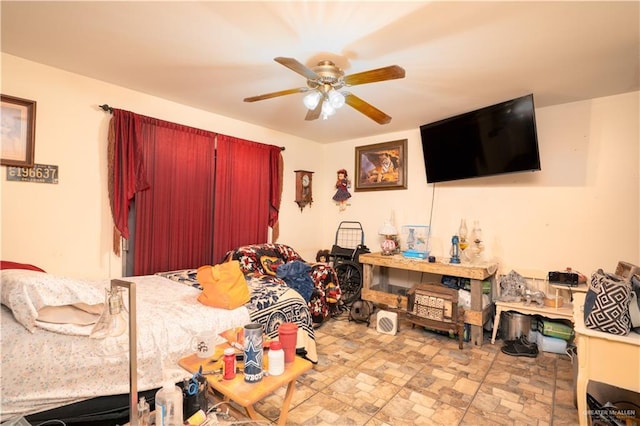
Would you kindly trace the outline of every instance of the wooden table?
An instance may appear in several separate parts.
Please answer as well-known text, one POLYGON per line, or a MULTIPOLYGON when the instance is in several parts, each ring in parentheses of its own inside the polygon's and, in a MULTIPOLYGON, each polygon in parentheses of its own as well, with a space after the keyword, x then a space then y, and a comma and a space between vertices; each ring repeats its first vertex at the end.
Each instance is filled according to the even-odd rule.
MULTIPOLYGON (((313 367, 312 363, 296 355, 294 362, 286 364, 284 373, 279 376, 264 376, 261 381, 254 383, 246 383, 242 373, 237 374, 233 380, 223 380, 221 374, 211 374, 205 375, 210 387, 223 395, 225 401, 232 401, 245 408, 247 415, 253 420, 260 420, 252 406, 286 384, 287 386, 286 394, 281 407, 278 425, 286 425, 289 408, 295 389, 295 384, 298 377, 313 367)), ((203 370, 207 371, 207 360, 199 359, 195 353, 179 360, 179 365, 191 373, 198 371, 199 367, 203 364, 203 370)))
POLYGON ((492 289, 489 295, 492 301, 495 297, 496 286, 495 279, 498 264, 492 263, 471 264, 467 263, 459 264, 453 264, 441 261, 431 263, 422 259, 407 258, 400 255, 386 255, 379 252, 359 255, 359 262, 363 264, 363 278, 362 299, 407 311, 407 300, 406 296, 378 290, 373 285, 373 267, 377 266, 384 270, 385 268, 398 269, 441 275, 468 278, 471 284, 471 305, 469 309, 465 308, 464 317, 464 322, 471 325, 471 342, 476 345, 482 346, 483 336, 483 326, 490 316, 492 309, 491 304, 483 308, 482 304, 482 280, 491 281, 492 289))

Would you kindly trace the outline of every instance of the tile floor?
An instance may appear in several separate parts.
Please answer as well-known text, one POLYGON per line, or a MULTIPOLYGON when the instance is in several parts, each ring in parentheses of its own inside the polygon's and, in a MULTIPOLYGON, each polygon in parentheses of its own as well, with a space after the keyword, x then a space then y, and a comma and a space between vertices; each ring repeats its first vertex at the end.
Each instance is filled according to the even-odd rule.
MULTIPOLYGON (((378 334, 373 321, 370 325, 348 321, 348 313, 344 314, 324 324, 316 333, 319 361, 315 368, 299 378, 287 423, 291 425, 411 425, 419 424, 466 425, 573 425, 578 423, 577 410, 573 404, 573 370, 569 356, 542 352, 535 358, 513 357, 501 353, 502 341, 497 340, 495 345, 490 345, 490 333, 485 332, 484 344, 480 347, 465 342, 463 350, 458 350, 458 340, 400 321, 398 335, 378 334)), ((276 422, 285 389, 285 388, 255 405, 256 410, 264 419, 260 424, 276 422)))

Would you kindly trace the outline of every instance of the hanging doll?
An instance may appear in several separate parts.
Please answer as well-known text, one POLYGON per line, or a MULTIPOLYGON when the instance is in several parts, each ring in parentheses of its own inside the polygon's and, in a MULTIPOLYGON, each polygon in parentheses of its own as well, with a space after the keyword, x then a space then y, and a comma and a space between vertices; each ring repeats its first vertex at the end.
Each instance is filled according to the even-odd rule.
POLYGON ((350 186, 350 182, 347 177, 347 173, 346 169, 341 169, 337 171, 337 181, 335 185, 337 190, 332 199, 337 202, 340 207, 340 211, 346 210, 346 201, 352 196, 348 190, 350 186))

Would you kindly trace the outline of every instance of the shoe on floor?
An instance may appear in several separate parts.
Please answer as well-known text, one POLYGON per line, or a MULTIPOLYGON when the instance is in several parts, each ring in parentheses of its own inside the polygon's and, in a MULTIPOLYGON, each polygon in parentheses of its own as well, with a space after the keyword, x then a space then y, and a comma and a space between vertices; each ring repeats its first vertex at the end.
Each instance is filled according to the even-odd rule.
POLYGON ((522 343, 517 340, 513 341, 507 341, 500 350, 507 355, 514 356, 520 356, 536 358, 538 354, 538 349, 537 344, 533 343, 525 344, 522 343))
POLYGON ((504 342, 505 347, 506 346, 510 346, 515 344, 519 344, 528 347, 537 347, 537 343, 533 343, 528 340, 527 336, 523 335, 516 338, 518 339, 512 340, 508 340, 504 342))

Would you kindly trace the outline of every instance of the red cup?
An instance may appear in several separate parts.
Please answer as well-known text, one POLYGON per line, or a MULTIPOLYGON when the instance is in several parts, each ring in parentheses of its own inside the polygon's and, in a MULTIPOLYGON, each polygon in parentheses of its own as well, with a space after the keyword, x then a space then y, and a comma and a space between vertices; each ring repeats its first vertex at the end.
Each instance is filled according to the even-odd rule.
POLYGON ((297 341, 297 334, 298 326, 293 323, 282 323, 279 327, 278 332, 279 336, 279 340, 282 346, 284 352, 285 358, 285 363, 290 363, 295 360, 297 341))

